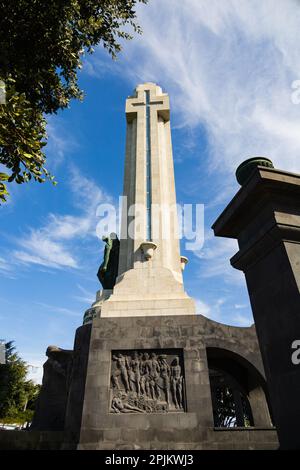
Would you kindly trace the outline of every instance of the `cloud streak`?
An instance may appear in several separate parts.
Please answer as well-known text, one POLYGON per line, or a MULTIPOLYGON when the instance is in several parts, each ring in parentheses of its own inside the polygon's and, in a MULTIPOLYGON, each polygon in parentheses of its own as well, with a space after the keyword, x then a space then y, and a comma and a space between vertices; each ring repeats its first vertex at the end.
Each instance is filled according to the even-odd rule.
POLYGON ((241 285, 245 283, 244 277, 243 273, 233 268, 230 263, 230 259, 238 250, 238 246, 236 240, 231 239, 219 238, 214 237, 213 233, 210 229, 206 234, 203 248, 199 251, 193 251, 194 255, 198 258, 198 268, 197 277, 200 279, 207 279, 218 278, 226 283, 229 283, 235 285, 241 285))
POLYGON ((46 223, 40 228, 32 229, 17 242, 21 249, 13 250, 13 255, 16 262, 28 264, 35 264, 59 269, 64 268, 79 268, 79 262, 78 256, 73 254, 74 248, 74 243, 79 239, 96 237, 96 209, 99 203, 111 202, 111 197, 96 185, 94 181, 83 176, 76 167, 72 167, 71 172, 70 187, 73 194, 74 207, 79 211, 79 215, 59 214, 54 214, 50 213, 47 217, 46 223))
POLYGON ((64 161, 66 154, 75 149, 79 146, 76 136, 67 129, 62 118, 58 116, 47 116, 47 136, 48 134, 47 146, 45 149, 47 157, 47 162, 50 165, 51 171, 56 170, 60 164, 64 161))
POLYGON ((85 303, 90 304, 94 303, 96 299, 95 297, 95 293, 93 292, 91 292, 86 289, 79 284, 77 284, 77 287, 81 293, 81 295, 77 295, 73 297, 76 300, 85 303))
POLYGON ((55 306, 40 302, 35 302, 35 304, 43 308, 52 312, 57 313, 63 315, 79 317, 83 316, 82 315, 82 314, 69 309, 68 308, 60 307, 55 306))

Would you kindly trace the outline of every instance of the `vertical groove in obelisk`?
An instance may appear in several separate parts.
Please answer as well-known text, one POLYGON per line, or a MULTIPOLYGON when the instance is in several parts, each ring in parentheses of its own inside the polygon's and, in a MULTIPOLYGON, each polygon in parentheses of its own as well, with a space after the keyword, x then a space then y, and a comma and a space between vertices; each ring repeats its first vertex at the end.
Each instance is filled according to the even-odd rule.
MULTIPOLYGON (((128 174, 129 182, 129 187, 127 203, 127 212, 129 207, 135 203, 136 195, 136 189, 132 175, 134 175, 134 180, 136 177, 136 143, 137 123, 137 119, 134 119, 131 124, 131 129, 130 148, 128 157, 129 161, 129 176, 128 174)), ((127 255, 126 260, 127 262, 125 271, 133 267, 134 239, 128 236, 128 230, 130 224, 134 223, 134 216, 128 216, 127 221, 127 255)))
POLYGON ((151 181, 151 138, 150 115, 150 91, 146 89, 145 93, 146 109, 146 240, 151 241, 152 239, 152 223, 151 219, 152 215, 151 213, 152 197, 151 190, 152 192, 151 181))
POLYGON ((133 264, 134 240, 128 236, 128 229, 131 223, 134 223, 134 216, 128 216, 128 209, 135 201, 135 184, 134 184, 136 172, 136 140, 137 118, 132 121, 127 123, 126 134, 126 149, 125 168, 124 181, 123 194, 125 198, 123 199, 120 238, 120 250, 119 275, 132 268, 133 264))

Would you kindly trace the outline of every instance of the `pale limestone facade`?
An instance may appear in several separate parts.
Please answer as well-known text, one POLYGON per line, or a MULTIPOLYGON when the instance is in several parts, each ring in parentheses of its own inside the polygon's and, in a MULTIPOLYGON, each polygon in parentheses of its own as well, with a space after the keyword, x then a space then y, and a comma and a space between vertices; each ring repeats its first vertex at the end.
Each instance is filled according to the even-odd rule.
POLYGON ((184 292, 182 269, 185 265, 180 255, 178 233, 178 223, 176 211, 176 198, 170 125, 170 111, 169 96, 154 83, 145 83, 136 87, 134 95, 126 100, 126 111, 127 129, 124 186, 123 194, 128 198, 123 205, 120 242, 119 274, 112 295, 99 292, 96 301, 92 307, 101 307, 101 317, 176 315, 188 315, 195 314, 195 302, 184 292), (168 219, 162 209, 167 209, 171 215, 168 219), (169 229, 163 233, 167 219, 169 222, 169 229), (145 242, 150 244, 150 249, 146 253, 145 242), (128 208, 134 206, 128 215, 128 208))

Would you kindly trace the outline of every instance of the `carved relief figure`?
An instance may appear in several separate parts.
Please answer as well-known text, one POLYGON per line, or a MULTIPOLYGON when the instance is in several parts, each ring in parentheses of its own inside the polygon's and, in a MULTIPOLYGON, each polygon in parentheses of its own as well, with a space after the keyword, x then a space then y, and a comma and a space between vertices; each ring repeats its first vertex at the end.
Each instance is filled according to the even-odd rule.
POLYGON ((181 367, 179 363, 179 358, 175 356, 174 360, 171 365, 171 390, 173 399, 176 409, 178 408, 182 408, 183 406, 182 396, 183 382, 183 377, 181 374, 181 367))
POLYGON ((170 367, 166 360, 166 355, 160 355, 159 357, 160 375, 163 381, 163 388, 165 395, 166 401, 169 405, 169 396, 170 376, 170 367))
POLYGON ((142 375, 140 378, 140 390, 142 395, 145 395, 146 393, 146 379, 145 375, 142 375))
POLYGON ((151 363, 150 358, 148 353, 144 353, 142 365, 142 369, 144 386, 145 392, 147 396, 147 397, 151 398, 150 383, 150 379, 151 363))
POLYGON ((130 387, 129 388, 128 374, 127 370, 129 369, 129 366, 127 357, 122 355, 121 353, 118 353, 118 355, 113 357, 117 364, 117 369, 115 373, 113 374, 112 379, 113 382, 118 389, 120 389, 120 386, 118 378, 120 375, 125 387, 125 391, 129 391, 130 387))
POLYGON ((160 368, 155 351, 151 353, 150 366, 150 385, 151 393, 153 398, 160 398, 160 389, 158 383, 159 376, 160 372, 160 368))
POLYGON ((126 399, 126 395, 124 396, 121 392, 119 393, 113 397, 111 405, 112 410, 117 413, 124 413, 141 412, 145 412, 137 407, 133 406, 128 403, 123 401, 124 397, 126 399))
POLYGON ((141 387, 140 383, 141 379, 141 362, 138 354, 137 351, 134 351, 133 356, 133 358, 131 362, 131 366, 133 374, 134 380, 135 385, 137 394, 140 395, 141 391, 141 387))

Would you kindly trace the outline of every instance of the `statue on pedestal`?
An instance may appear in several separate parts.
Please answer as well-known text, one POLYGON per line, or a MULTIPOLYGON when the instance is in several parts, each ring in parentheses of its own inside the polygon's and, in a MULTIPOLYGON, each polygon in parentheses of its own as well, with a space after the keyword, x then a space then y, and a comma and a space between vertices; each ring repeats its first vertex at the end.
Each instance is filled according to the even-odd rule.
POLYGON ((104 255, 103 261, 100 266, 98 271, 97 276, 104 290, 105 289, 113 289, 118 274, 119 254, 120 241, 115 233, 111 233, 110 236, 103 236, 102 239, 105 242, 104 255))

